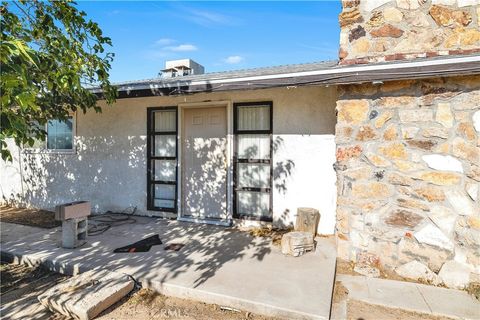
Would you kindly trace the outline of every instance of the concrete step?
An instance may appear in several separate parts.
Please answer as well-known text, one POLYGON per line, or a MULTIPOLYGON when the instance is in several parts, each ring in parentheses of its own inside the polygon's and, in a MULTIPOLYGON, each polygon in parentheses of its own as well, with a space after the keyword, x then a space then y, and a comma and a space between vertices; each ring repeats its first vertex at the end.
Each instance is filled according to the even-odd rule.
MULTIPOLYGON (((443 288, 415 283, 367 277, 363 276, 356 276, 337 274, 336 281, 340 281, 343 286, 348 290, 348 295, 347 300, 355 300, 390 308, 395 308, 437 316, 443 316, 457 319, 480 319, 480 302, 464 291, 452 289, 443 288)), ((346 312, 345 305, 340 305, 341 310, 346 312)), ((333 318, 338 319, 342 317, 337 314, 333 318)))
POLYGON ((128 294, 134 287, 134 281, 127 275, 104 270, 100 271, 96 271, 92 270, 73 277, 49 289, 37 298, 42 305, 54 312, 58 312, 72 318, 83 320, 88 320, 93 318, 128 294))

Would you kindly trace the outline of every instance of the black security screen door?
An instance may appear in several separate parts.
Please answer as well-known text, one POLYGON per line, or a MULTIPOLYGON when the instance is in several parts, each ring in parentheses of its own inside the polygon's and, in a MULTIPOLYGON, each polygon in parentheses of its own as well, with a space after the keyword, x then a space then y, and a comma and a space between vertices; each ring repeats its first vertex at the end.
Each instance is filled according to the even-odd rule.
POLYGON ((177 153, 177 107, 155 107, 153 108, 147 108, 147 192, 148 210, 152 210, 170 212, 177 212, 177 153))

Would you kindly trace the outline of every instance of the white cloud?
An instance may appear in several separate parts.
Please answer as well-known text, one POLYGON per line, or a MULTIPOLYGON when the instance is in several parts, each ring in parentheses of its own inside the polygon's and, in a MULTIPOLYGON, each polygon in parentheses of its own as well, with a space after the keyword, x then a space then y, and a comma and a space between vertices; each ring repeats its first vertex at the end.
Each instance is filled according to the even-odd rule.
POLYGON ((240 63, 244 61, 244 58, 240 56, 236 55, 234 56, 230 56, 224 59, 223 61, 228 64, 236 64, 240 63))
POLYGON ((214 12, 201 10, 190 10, 190 13, 193 15, 189 18, 193 21, 198 23, 202 25, 211 24, 228 24, 229 22, 229 17, 225 16, 225 15, 214 12))
POLYGON ((168 38, 162 38, 160 39, 156 41, 155 40, 155 45, 163 46, 172 44, 172 43, 176 42, 176 40, 168 38))
POLYGON ((240 22, 238 18, 218 12, 209 10, 201 10, 193 8, 186 6, 180 5, 176 7, 176 11, 175 15, 182 19, 190 21, 201 26, 207 27, 218 26, 230 26, 239 25, 240 22))
POLYGON ((180 54, 187 52, 197 51, 198 47, 193 44, 186 43, 177 45, 166 45, 166 44, 178 42, 178 41, 173 39, 167 38, 161 38, 153 43, 150 49, 144 51, 145 57, 151 60, 156 61, 160 61, 169 58, 177 57, 180 54))
POLYGON ((121 13, 121 11, 119 10, 114 10, 110 11, 106 14, 109 16, 117 15, 121 13))
POLYGON ((182 52, 197 51, 198 49, 195 45, 189 44, 181 44, 177 46, 168 46, 163 48, 163 50, 177 52, 182 52))

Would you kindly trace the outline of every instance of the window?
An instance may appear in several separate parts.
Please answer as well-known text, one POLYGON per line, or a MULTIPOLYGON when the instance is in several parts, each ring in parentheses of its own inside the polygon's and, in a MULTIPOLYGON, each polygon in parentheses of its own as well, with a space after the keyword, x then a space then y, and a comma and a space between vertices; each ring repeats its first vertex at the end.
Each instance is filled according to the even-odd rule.
POLYGON ((234 218, 247 218, 268 221, 272 221, 272 199, 271 195, 272 179, 272 102, 261 102, 259 103, 240 103, 234 104, 234 131, 235 135, 234 178, 234 218))
POLYGON ((177 111, 176 107, 167 107, 163 108, 148 108, 147 131, 147 179, 148 183, 147 187, 148 209, 152 210, 172 212, 176 212, 177 204, 177 190, 176 186, 177 182, 177 111))
POLYGON ((73 117, 69 117, 64 120, 52 120, 48 121, 45 127, 45 131, 48 132, 44 141, 40 140, 36 140, 32 148, 44 149, 53 150, 73 150, 73 141, 74 137, 73 122, 73 117))
POLYGON ((47 149, 66 150, 73 149, 73 118, 69 118, 64 121, 56 120, 52 120, 48 122, 47 127, 47 149))

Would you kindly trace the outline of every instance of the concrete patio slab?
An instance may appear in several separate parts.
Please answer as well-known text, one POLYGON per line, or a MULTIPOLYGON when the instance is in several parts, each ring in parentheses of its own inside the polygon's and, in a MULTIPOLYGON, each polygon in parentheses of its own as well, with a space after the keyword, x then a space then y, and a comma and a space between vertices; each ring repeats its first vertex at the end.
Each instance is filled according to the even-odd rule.
POLYGON ((341 281, 342 285, 348 289, 348 300, 358 300, 371 304, 383 306, 391 308, 396 308, 439 316, 444 316, 461 319, 480 319, 480 302, 464 291, 443 288, 415 283, 357 276, 337 274, 336 281, 341 281))
POLYGON ((89 238, 85 246, 75 249, 64 249, 60 247, 60 229, 38 230, 16 225, 1 223, 2 234, 5 229, 9 235, 1 239, 2 256, 13 258, 18 262, 34 264, 43 263, 59 273, 73 274, 95 269, 105 269, 130 275, 144 286, 154 289, 163 294, 227 306, 269 316, 293 319, 329 319, 335 271, 336 252, 334 238, 316 238, 317 246, 315 251, 298 258, 282 255, 279 248, 271 245, 270 239, 253 237, 247 233, 222 227, 142 217, 135 217, 136 223, 112 228, 101 235, 89 238), (155 246, 147 253, 113 253, 113 249, 127 245, 158 233, 164 244, 183 243, 184 247, 178 252, 164 250, 163 246, 155 246))

